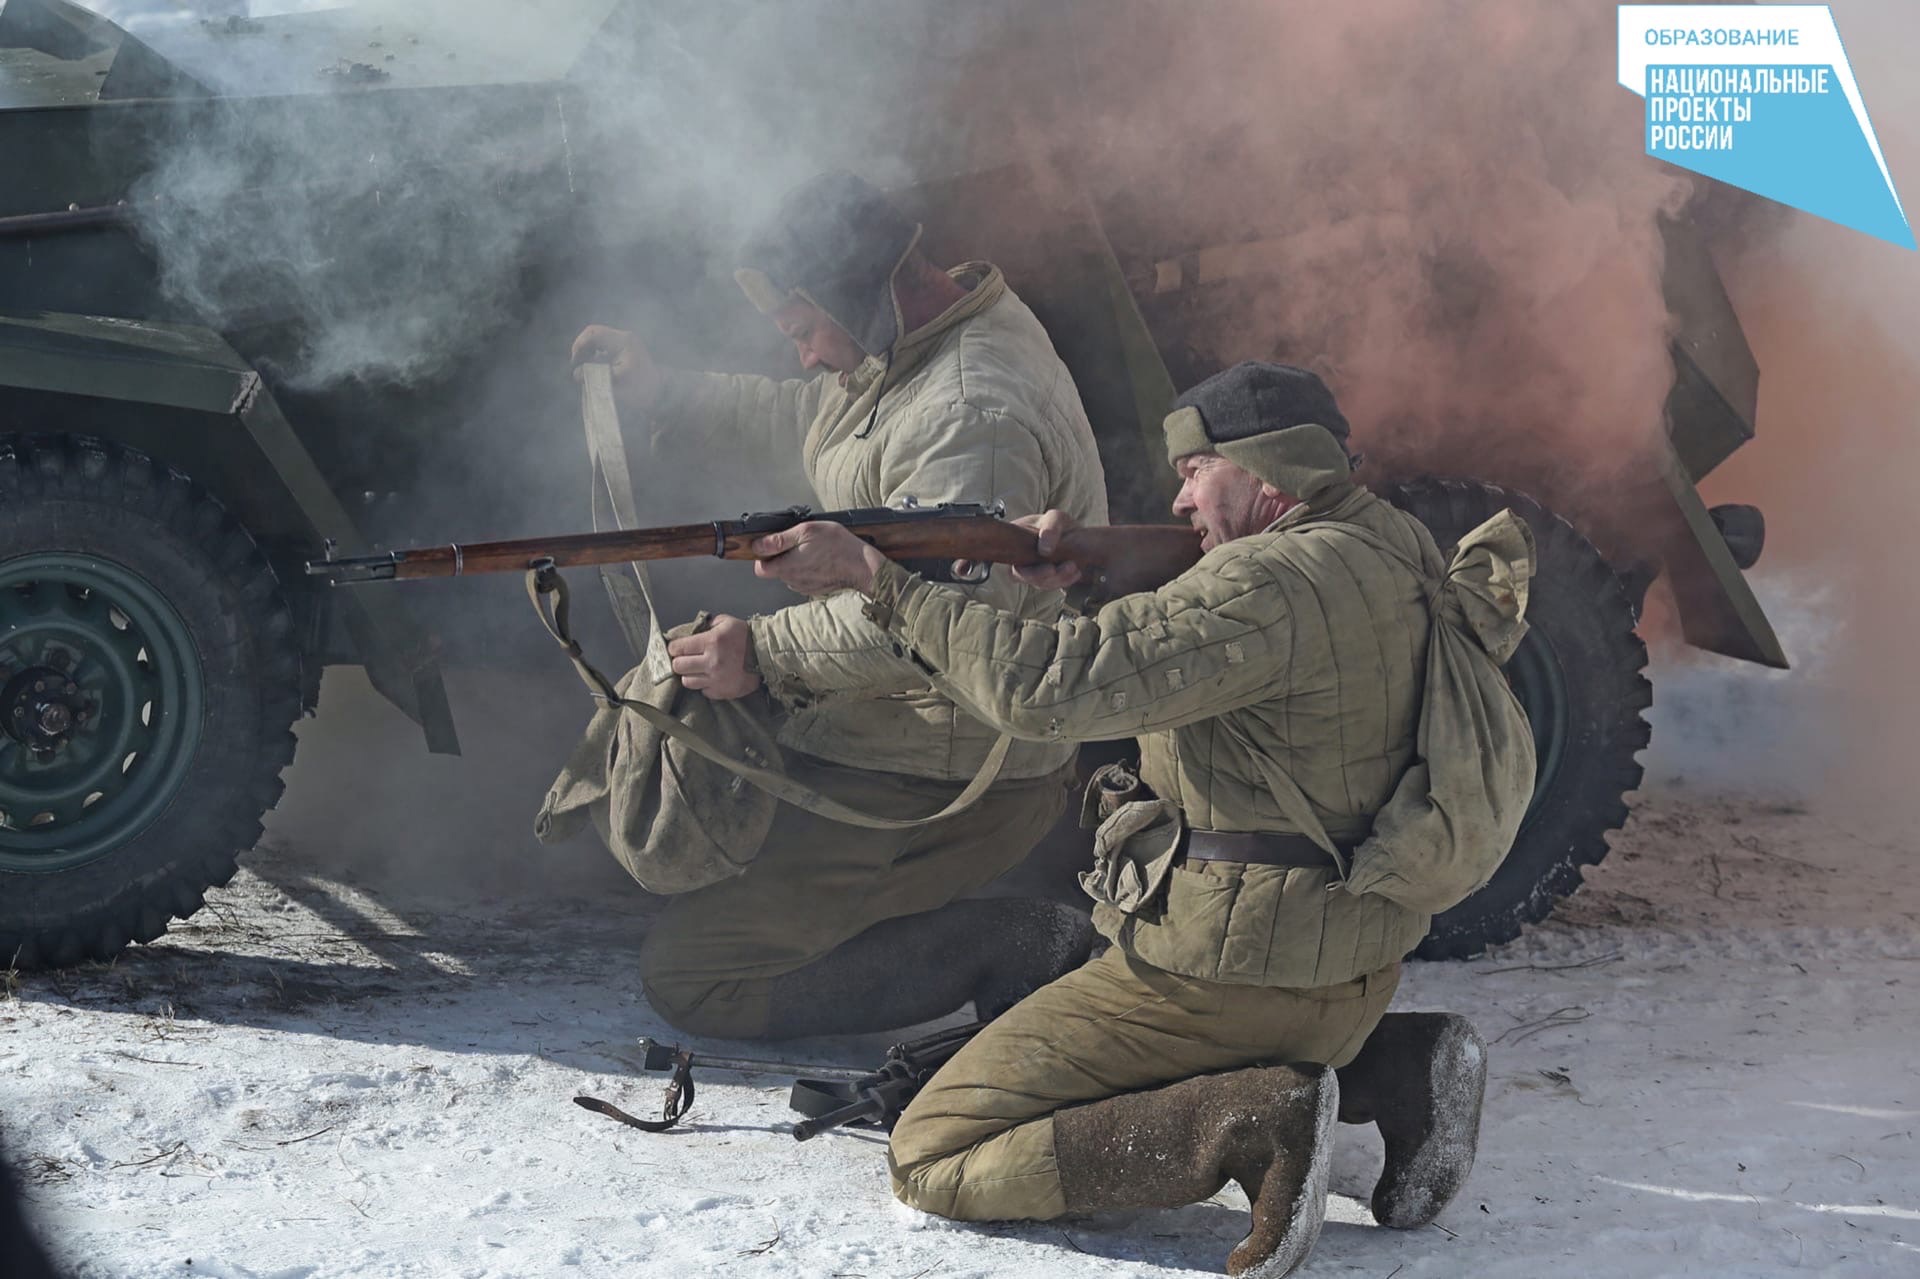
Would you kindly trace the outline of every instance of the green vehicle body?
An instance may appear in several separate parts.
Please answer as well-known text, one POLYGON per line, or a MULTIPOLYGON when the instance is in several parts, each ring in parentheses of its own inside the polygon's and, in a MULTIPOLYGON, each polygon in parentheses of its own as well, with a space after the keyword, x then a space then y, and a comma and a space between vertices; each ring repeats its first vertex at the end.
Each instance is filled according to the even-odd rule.
MULTIPOLYGON (((581 72, 556 64, 467 84, 418 49, 374 65, 353 62, 366 34, 323 14, 200 27, 198 47, 282 38, 336 43, 347 55, 313 62, 347 69, 292 90, 237 92, 210 84, 191 58, 173 58, 64 0, 6 0, 0 18, 0 276, 0 436, 84 436, 142 454, 193 478, 247 530, 271 566, 290 611, 302 662, 301 705, 312 710, 321 665, 359 664, 377 689, 421 727, 428 750, 458 752, 457 715, 442 686, 439 664, 475 655, 472 635, 499 636, 515 624, 449 625, 398 590, 329 591, 307 585, 300 567, 332 543, 342 555, 449 535, 436 513, 488 506, 486 483, 511 484, 519 459, 475 459, 462 419, 477 380, 517 368, 563 419, 569 395, 560 353, 571 329, 612 296, 582 282, 676 245, 647 286, 682 292, 690 348, 739 302, 714 294, 705 264, 729 251, 686 228, 637 227, 629 243, 607 244, 593 205, 581 72), (533 203, 540 231, 515 245, 528 322, 488 327, 429 376, 312 386, 285 374, 312 316, 210 314, 165 288, 134 203, 162 148, 185 132, 294 120, 371 133, 454 107, 497 122, 493 144, 469 162, 483 173, 507 151, 512 175, 493 184, 533 203)), ((1106 459, 1116 519, 1162 519, 1169 491, 1157 424, 1173 389, 1136 254, 1109 242, 1090 202, 1044 198, 1018 166, 909 185, 900 198, 928 222, 928 248, 996 258, 1049 327, 1085 396, 1106 459), (1046 227, 1045 253, 1034 251, 1034 227, 1046 227)), ((1676 321, 1667 457, 1657 478, 1684 530, 1661 549, 1689 642, 1736 658, 1782 667, 1787 659, 1741 572, 1758 552, 1755 517, 1706 510, 1696 483, 1752 436, 1758 371, 1705 249, 1689 226, 1669 225, 1668 305, 1676 321)), ((576 442, 547 449, 553 492, 578 497, 557 476, 585 477, 584 451, 576 442)), ((550 515, 545 526, 459 527, 462 537, 563 531, 550 515)), ((60 548, 0 546, 0 589, 9 560, 60 548)), ((1649 569, 1618 566, 1636 606, 1649 569)), ((259 219, 272 219, 288 192, 260 192, 259 219)), ((582 54, 630 7, 609 5, 609 26, 587 29, 582 54)), ((331 174, 314 175, 323 200, 331 174)))

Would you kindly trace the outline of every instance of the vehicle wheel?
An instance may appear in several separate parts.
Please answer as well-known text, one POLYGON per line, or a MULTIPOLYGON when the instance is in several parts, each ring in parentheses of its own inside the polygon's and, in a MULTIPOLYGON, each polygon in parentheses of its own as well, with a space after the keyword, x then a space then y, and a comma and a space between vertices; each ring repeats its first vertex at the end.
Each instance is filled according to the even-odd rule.
POLYGON ((1511 508, 1532 526, 1539 560, 1526 616, 1531 628, 1505 670, 1531 720, 1538 762, 1535 792, 1511 852, 1485 888, 1434 919, 1432 930, 1415 954, 1426 959, 1462 958, 1517 936, 1523 925, 1537 921, 1581 883, 1581 866, 1597 864, 1608 852, 1608 837, 1628 816, 1624 796, 1639 785, 1643 770, 1636 756, 1648 744, 1650 728, 1643 714, 1652 702, 1645 645, 1635 632, 1636 609, 1617 575, 1586 537, 1531 499, 1478 481, 1421 480, 1384 489, 1382 494, 1426 524, 1443 550, 1502 509, 1511 508))
POLYGON ((99 440, 53 436, 0 436, 0 871, 0 966, 43 967, 111 957, 130 941, 149 941, 201 906, 206 888, 226 883, 282 791, 281 773, 294 755, 292 724, 301 709, 302 659, 279 581, 247 531, 204 488, 151 457, 99 440))

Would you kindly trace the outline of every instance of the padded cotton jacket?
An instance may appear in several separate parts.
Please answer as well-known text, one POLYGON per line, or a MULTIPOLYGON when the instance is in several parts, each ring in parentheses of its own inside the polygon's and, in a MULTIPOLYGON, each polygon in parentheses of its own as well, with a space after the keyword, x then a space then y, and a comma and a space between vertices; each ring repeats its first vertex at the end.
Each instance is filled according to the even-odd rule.
MULTIPOLYGON (((657 413, 731 436, 735 447, 789 452, 799 447, 819 509, 896 505, 909 495, 922 503, 1002 501, 1009 519, 1056 507, 1091 525, 1107 522, 1105 480, 1093 434, 1070 375, 1038 321, 992 266, 973 262, 952 272, 972 289, 950 311, 900 339, 891 358, 872 357, 851 374, 779 381, 753 376, 674 372, 667 375, 657 413)), ((780 745, 841 764, 944 780, 966 780, 976 772, 998 732, 956 708, 898 642, 865 617, 858 592, 843 592, 752 619, 755 658, 770 691, 788 713, 780 745)), ((1048 621, 1061 612, 1061 594, 1032 590, 998 567, 981 587, 929 587, 957 604, 976 598, 1023 620, 1048 621)), ((1073 758, 1070 742, 1042 739, 1016 743, 1001 773, 1008 778, 1044 776, 1073 758)))
MULTIPOLYGON (((1425 527, 1364 489, 1343 481, 1309 505, 1296 506, 1266 531, 1214 548, 1186 573, 1155 592, 1124 597, 1090 616, 1048 622, 1016 616, 937 591, 891 564, 876 578, 873 611, 937 672, 935 686, 987 723, 1044 742, 1139 736, 1143 780, 1193 827, 1216 830, 1307 833, 1293 808, 1300 800, 1337 844, 1363 838, 1413 759, 1429 637, 1429 590, 1447 569, 1425 527), (1399 553, 1386 554, 1342 526, 1367 529, 1399 553)), ((1216 981, 1305 987, 1338 983, 1397 961, 1425 935, 1430 916, 1381 894, 1338 891, 1338 870, 1207 862, 1178 864, 1164 831, 1153 846, 1137 850, 1141 902, 1124 910, 1102 902, 1094 920, 1116 944, 1159 968, 1216 981)))

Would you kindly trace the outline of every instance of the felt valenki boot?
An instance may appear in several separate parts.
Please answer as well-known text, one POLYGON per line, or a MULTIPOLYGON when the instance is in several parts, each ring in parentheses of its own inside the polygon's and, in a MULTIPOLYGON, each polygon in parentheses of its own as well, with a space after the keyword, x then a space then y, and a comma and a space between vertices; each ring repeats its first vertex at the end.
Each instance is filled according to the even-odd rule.
POLYGON ((1372 1196, 1372 1212, 1381 1225, 1408 1230, 1432 1223, 1465 1184, 1475 1158, 1486 1076, 1486 1047, 1468 1019, 1448 1013, 1406 1013, 1385 1015, 1354 1061, 1340 1070, 1340 1121, 1347 1123, 1377 1123, 1385 1144, 1385 1166, 1372 1196))
POLYGON ((1332 1131, 1338 1108, 1338 1085, 1332 1069, 1310 1065, 1253 1068, 1193 1078, 1146 1092, 1126 1094, 1058 1112, 1053 1121, 1056 1160, 1068 1212, 1171 1207, 1207 1200, 1229 1180, 1240 1183, 1252 1206, 1252 1229, 1226 1260, 1228 1275, 1275 1279, 1292 1273, 1307 1257, 1323 1225, 1332 1131))

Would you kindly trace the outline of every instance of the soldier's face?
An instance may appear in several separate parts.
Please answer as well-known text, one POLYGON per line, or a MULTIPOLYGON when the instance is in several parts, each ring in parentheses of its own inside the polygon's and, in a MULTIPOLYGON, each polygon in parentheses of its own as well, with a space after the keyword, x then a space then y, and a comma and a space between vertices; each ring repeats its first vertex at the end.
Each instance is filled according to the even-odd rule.
POLYGON ((803 368, 810 371, 821 366, 840 373, 852 372, 865 360, 866 354, 844 329, 818 308, 802 300, 793 300, 772 313, 772 320, 793 345, 803 368))
POLYGON ((1202 536, 1201 549, 1207 552, 1222 544, 1261 531, 1297 502, 1219 455, 1202 453, 1179 458, 1175 465, 1183 484, 1172 505, 1174 515, 1187 519, 1202 536))

